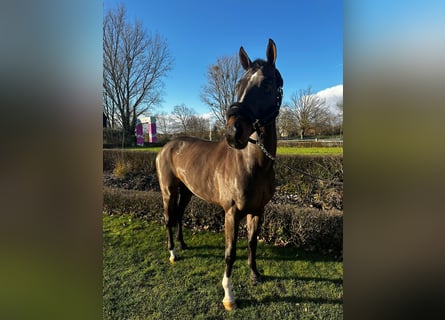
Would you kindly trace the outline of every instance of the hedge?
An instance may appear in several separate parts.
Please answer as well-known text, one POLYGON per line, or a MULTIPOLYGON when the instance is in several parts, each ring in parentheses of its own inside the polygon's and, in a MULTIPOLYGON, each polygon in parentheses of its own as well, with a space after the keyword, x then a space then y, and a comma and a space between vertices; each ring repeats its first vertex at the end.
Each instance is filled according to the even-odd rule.
MULTIPOLYGON (((337 210, 324 211, 311 208, 300 208, 294 205, 269 203, 265 209, 263 224, 260 234, 260 239, 268 243, 283 246, 292 246, 300 248, 306 251, 315 251, 336 256, 342 258, 343 225, 342 212, 337 210)), ((150 191, 139 191, 110 188, 104 188, 104 212, 111 214, 131 213, 139 217, 152 221, 163 223, 163 215, 162 198, 160 192, 150 191)), ((224 226, 224 212, 220 207, 206 203, 198 198, 193 197, 184 215, 184 225, 189 228, 203 229, 213 231, 222 231, 224 226)), ((243 220, 239 236, 246 236, 246 228, 243 220)))
MULTIPOLYGON (((338 257, 342 257, 343 201, 343 185, 330 184, 324 181, 315 180, 300 173, 295 172, 286 166, 292 167, 309 173, 315 176, 334 181, 343 181, 343 156, 283 156, 279 155, 275 165, 276 179, 276 192, 274 198, 266 207, 261 235, 261 239, 269 243, 294 246, 309 251, 314 251, 333 254, 338 257)), ((103 169, 108 178, 116 179, 125 183, 119 184, 113 183, 111 187, 104 187, 104 211, 110 214, 132 213, 143 218, 163 223, 163 212, 161 196, 158 186, 155 165, 156 154, 151 152, 118 150, 104 150, 103 157, 103 169)), ((187 208, 184 218, 185 227, 198 228, 216 231, 222 231, 224 222, 224 212, 220 207, 208 204, 194 196, 187 208)), ((246 234, 245 225, 241 229, 241 235, 246 234)))
MULTIPOLYGON (((294 184, 306 177, 302 174, 291 170, 288 167, 296 168, 318 177, 326 179, 331 179, 341 181, 343 177, 343 158, 341 155, 335 156, 322 156, 316 155, 312 156, 302 155, 278 155, 275 167, 276 179, 279 184, 292 182, 294 184)), ((103 171, 113 171, 119 163, 127 165, 130 173, 156 174, 155 161, 156 153, 150 152, 123 150, 125 151, 109 149, 103 151, 103 171)), ((309 179, 310 184, 315 181, 309 179)))
MULTIPOLYGON (((289 155, 278 155, 275 167, 276 188, 283 194, 288 194, 289 198, 293 198, 292 203, 303 207, 314 207, 327 210, 332 209, 343 210, 343 189, 342 185, 330 184, 323 180, 316 180, 302 173, 293 171, 288 167, 295 168, 314 176, 331 181, 339 182, 343 180, 343 156, 311 156, 289 155)), ((103 155, 103 171, 109 173, 113 172, 115 176, 122 179, 126 179, 138 177, 145 180, 144 176, 151 176, 153 181, 148 185, 158 185, 157 181, 155 163, 156 154, 151 152, 118 150, 104 150, 103 155)))

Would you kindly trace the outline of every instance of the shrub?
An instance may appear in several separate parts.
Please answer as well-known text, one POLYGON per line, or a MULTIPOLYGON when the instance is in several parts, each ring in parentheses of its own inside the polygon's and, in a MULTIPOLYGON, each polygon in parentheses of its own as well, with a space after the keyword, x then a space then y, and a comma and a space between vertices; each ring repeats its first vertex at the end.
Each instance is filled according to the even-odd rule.
MULTIPOLYGON (((297 247, 307 251, 315 251, 340 257, 342 256, 343 228, 343 212, 335 210, 325 211, 309 208, 300 208, 296 206, 285 204, 273 204, 269 203, 266 207, 260 236, 263 241, 276 245, 297 247)), ((160 192, 146 191, 133 191, 121 189, 104 188, 104 211, 110 214, 132 213, 139 217, 163 223, 163 213, 162 198, 160 192)), ((221 231, 224 227, 224 212, 219 206, 211 205, 193 196, 184 216, 184 225, 189 228, 202 229, 213 231, 221 231)), ((246 228, 243 220, 240 230, 240 237, 246 235, 246 228)))
POLYGON ((127 161, 121 159, 117 161, 114 168, 113 173, 115 176, 122 179, 128 177, 128 176, 132 170, 132 166, 131 162, 127 160, 127 161))
POLYGON ((124 137, 124 134, 122 129, 107 128, 103 128, 103 147, 106 148, 119 148, 123 145, 126 147, 130 146, 134 146, 136 142, 136 136, 132 135, 128 136, 128 135, 124 137))
POLYGON ((115 146, 120 146, 122 145, 122 141, 123 135, 122 129, 104 128, 103 129, 103 143, 104 147, 115 146))
POLYGON ((103 188, 103 211, 112 214, 120 214, 131 213, 139 217, 143 217, 149 220, 163 222, 163 206, 161 196, 159 192, 147 191, 140 191, 109 188, 103 188))
MULTIPOLYGON (((275 174, 277 190, 276 197, 282 197, 290 196, 294 198, 293 204, 303 207, 313 207, 325 210, 335 209, 339 210, 343 210, 343 189, 342 185, 329 184, 325 181, 317 180, 288 168, 295 168, 311 175, 332 181, 343 181, 343 158, 341 155, 337 156, 310 156, 288 155, 278 155, 275 167, 275 174)), ((104 150, 103 155, 103 167, 105 172, 109 173, 116 170, 115 174, 117 178, 128 179, 128 189, 139 189, 139 186, 150 186, 157 185, 155 162, 156 154, 151 152, 120 150, 104 150), (147 176, 152 183, 133 183, 142 180, 147 180, 147 176), (118 175, 123 171, 124 175, 118 175)))
MULTIPOLYGON (((316 180, 301 173, 297 173, 288 167, 297 168, 314 176, 333 181, 343 181, 343 156, 290 156, 278 155, 278 161, 275 165, 277 191, 272 202, 266 206, 264 220, 261 235, 262 240, 277 245, 285 245, 295 246, 308 251, 316 251, 333 254, 342 257, 342 240, 343 216, 342 212, 343 206, 343 185, 330 184, 325 181, 316 180)), ((163 222, 163 209, 161 195, 157 188, 157 184, 155 164, 156 153, 139 151, 104 150, 103 163, 104 172, 111 172, 115 175, 123 174, 118 188, 104 188, 104 211, 112 214, 133 213, 137 216, 156 221, 163 222)), ((184 223, 185 227, 219 231, 224 229, 224 211, 218 206, 209 204, 197 198, 193 197, 185 212, 184 223)), ((240 236, 245 236, 246 229, 242 222, 240 236)), ((110 183, 111 187, 117 184, 110 183)))
POLYGON ((268 204, 265 209, 264 220, 261 233, 262 238, 269 243, 286 246, 289 245, 301 248, 307 251, 318 251, 324 253, 334 254, 338 256, 342 256, 343 230, 343 215, 341 211, 336 210, 324 211, 311 208, 299 208, 291 205, 273 204, 268 204))
POLYGON ((278 156, 278 160, 275 166, 275 173, 276 183, 280 191, 284 193, 294 194, 298 196, 296 203, 300 206, 313 207, 326 210, 334 209, 343 210, 343 186, 335 183, 343 181, 343 156, 278 156), (314 179, 315 176, 325 180, 314 179), (304 172, 312 176, 305 175, 301 172, 304 172), (299 172, 290 168, 296 168, 299 172))
POLYGON ((130 172, 133 173, 156 174, 155 160, 156 158, 156 153, 140 151, 132 151, 124 150, 124 151, 116 149, 117 150, 103 150, 103 171, 113 171, 116 166, 119 162, 126 162, 131 163, 131 167, 130 172))

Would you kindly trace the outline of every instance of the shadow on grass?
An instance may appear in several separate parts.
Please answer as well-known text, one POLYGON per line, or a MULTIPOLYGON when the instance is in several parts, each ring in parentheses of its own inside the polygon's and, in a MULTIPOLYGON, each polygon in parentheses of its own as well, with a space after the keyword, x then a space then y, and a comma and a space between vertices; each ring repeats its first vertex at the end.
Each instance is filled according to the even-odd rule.
POLYGON ((188 244, 188 245, 187 249, 183 250, 178 250, 178 254, 182 256, 185 255, 185 250, 187 253, 187 257, 184 259, 201 258, 205 259, 208 258, 219 258, 224 259, 224 247, 222 246, 210 245, 198 245, 188 244))
POLYGON ((297 248, 291 247, 278 247, 270 245, 264 245, 262 249, 264 251, 263 255, 259 250, 260 256, 258 257, 264 260, 283 261, 301 261, 324 262, 339 262, 340 259, 335 255, 327 255, 319 253, 315 253, 307 252, 297 248))
MULTIPOLYGON (((280 262, 281 261, 300 261, 323 262, 337 262, 342 261, 337 256, 306 252, 300 249, 292 247, 277 247, 272 245, 264 244, 257 249, 257 260, 272 261, 280 262)), ((188 246, 185 250, 189 252, 189 257, 206 258, 219 258, 224 259, 224 251, 225 249, 224 244, 218 245, 198 245, 188 244, 188 246)), ((237 246, 237 260, 245 260, 248 256, 247 246, 243 244, 237 246)), ((178 250, 179 255, 183 250, 178 250)))
POLYGON ((185 250, 195 250, 199 251, 206 250, 224 250, 224 245, 219 246, 215 245, 188 245, 188 248, 185 250))

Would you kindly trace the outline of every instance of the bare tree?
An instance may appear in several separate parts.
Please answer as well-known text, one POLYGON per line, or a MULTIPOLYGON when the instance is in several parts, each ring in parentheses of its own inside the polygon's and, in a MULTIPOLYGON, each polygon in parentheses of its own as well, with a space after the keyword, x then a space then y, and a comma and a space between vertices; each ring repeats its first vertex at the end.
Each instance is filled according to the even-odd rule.
POLYGON ((334 122, 335 126, 338 127, 338 131, 340 135, 342 134, 343 130, 343 100, 336 104, 337 114, 335 115, 334 122))
POLYGON ((285 137, 290 137, 296 135, 298 131, 297 129, 296 122, 296 118, 294 113, 288 105, 284 105, 281 108, 278 118, 278 122, 277 126, 278 132, 278 136, 285 137))
POLYGON ((215 64, 209 66, 207 73, 207 84, 202 88, 201 99, 210 109, 216 117, 216 125, 219 127, 225 127, 226 121, 226 114, 229 107, 236 99, 236 87, 237 83, 243 74, 243 70, 237 55, 232 56, 225 56, 218 58, 215 64))
POLYGON ((209 136, 209 128, 210 124, 209 119, 207 119, 201 116, 197 116, 193 115, 190 119, 189 124, 189 131, 190 135, 204 139, 208 138, 209 136))
POLYGON ((103 104, 104 110, 103 110, 105 117, 106 115, 107 123, 107 127, 111 128, 115 128, 119 125, 118 122, 119 119, 117 117, 116 106, 112 100, 107 94, 105 90, 103 92, 103 104))
POLYGON ((143 28, 141 21, 128 22, 126 15, 126 8, 122 4, 114 10, 109 10, 104 18, 103 35, 103 65, 104 109, 113 126, 121 125, 127 137, 133 137, 137 117, 161 101, 161 97, 163 85, 162 79, 171 70, 173 61, 169 53, 167 45, 159 34, 151 35, 143 28))
POLYGON ((338 111, 338 115, 339 117, 343 117, 343 100, 342 100, 336 104, 336 107, 338 111))
POLYGON ((343 99, 336 104, 337 113, 336 116, 336 120, 340 123, 342 124, 343 122, 343 99))
POLYGON ((311 129, 317 132, 317 130, 329 125, 329 113, 326 107, 324 99, 321 99, 316 95, 311 92, 311 87, 309 87, 305 90, 300 90, 291 97, 291 103, 290 108, 294 114, 301 140, 303 139, 305 134, 311 129))
POLYGON ((177 122, 181 132, 185 135, 187 135, 187 130, 190 126, 192 120, 195 115, 195 111, 184 104, 179 105, 175 106, 172 112, 172 116, 174 117, 177 122))
POLYGON ((170 121, 170 117, 167 113, 163 112, 162 112, 155 115, 156 119, 156 127, 157 133, 162 134, 164 135, 169 133, 170 131, 171 124, 170 121))

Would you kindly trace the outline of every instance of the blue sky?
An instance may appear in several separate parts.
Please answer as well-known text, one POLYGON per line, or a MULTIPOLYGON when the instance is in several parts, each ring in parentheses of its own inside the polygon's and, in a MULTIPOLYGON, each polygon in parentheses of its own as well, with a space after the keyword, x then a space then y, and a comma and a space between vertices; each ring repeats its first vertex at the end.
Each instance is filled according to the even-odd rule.
POLYGON ((185 1, 175 0, 125 1, 104 0, 104 10, 122 3, 126 6, 129 20, 140 19, 147 30, 157 32, 166 39, 171 53, 175 60, 173 69, 165 80, 165 92, 163 104, 154 111, 170 113, 174 106, 183 103, 200 114, 208 113, 209 109, 200 100, 201 89, 206 83, 206 70, 220 56, 237 54, 240 46, 244 47, 252 60, 256 58, 264 58, 268 39, 272 38, 276 42, 278 55, 276 64, 284 79, 284 100, 289 100, 291 95, 297 91, 311 86, 314 93, 343 83, 343 8, 341 0, 279 0, 275 1, 251 0, 228 0, 224 1, 190 0, 185 1))

